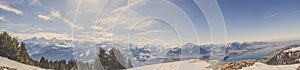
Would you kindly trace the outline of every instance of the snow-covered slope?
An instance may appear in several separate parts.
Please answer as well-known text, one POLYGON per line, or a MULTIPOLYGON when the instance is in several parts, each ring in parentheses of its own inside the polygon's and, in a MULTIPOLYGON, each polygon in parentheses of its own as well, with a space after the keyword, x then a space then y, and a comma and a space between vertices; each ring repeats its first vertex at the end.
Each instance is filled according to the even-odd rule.
POLYGON ((0 65, 1 65, 12 68, 16 68, 18 70, 46 70, 38 67, 37 67, 24 64, 14 61, 4 57, 0 57, 0 65))
POLYGON ((240 69, 243 70, 297 70, 297 69, 299 65, 300 64, 286 65, 267 65, 263 63, 258 62, 256 63, 252 66, 247 67, 240 69))
MULTIPOLYGON (((215 66, 217 65, 212 65, 212 63, 208 63, 207 61, 197 60, 184 60, 186 61, 181 61, 166 63, 150 65, 143 66, 129 69, 126 70, 213 70, 210 66, 215 66)), ((286 65, 268 65, 260 62, 256 62, 254 65, 247 67, 245 67, 239 70, 297 70, 297 69, 299 65, 300 64, 286 65)), ((218 70, 217 68, 216 70, 218 70)))
POLYGON ((165 63, 150 65, 143 66, 129 69, 126 70, 212 70, 211 68, 207 68, 208 65, 209 67, 209 63, 205 61, 193 60, 186 60, 184 61, 179 61, 175 62, 165 63))

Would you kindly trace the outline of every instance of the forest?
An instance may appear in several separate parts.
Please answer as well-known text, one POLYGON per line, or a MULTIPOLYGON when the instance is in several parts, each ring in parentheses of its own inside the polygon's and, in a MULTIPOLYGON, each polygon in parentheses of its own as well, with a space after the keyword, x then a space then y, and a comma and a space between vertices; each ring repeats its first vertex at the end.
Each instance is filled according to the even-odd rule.
POLYGON ((26 44, 23 42, 19 42, 16 37, 14 37, 10 36, 8 32, 2 32, 0 35, 0 56, 2 57, 6 57, 9 59, 25 64, 39 67, 47 69, 62 70, 99 70, 103 69, 110 70, 120 70, 130 68, 134 67, 133 66, 130 60, 125 57, 124 56, 117 48, 113 48, 109 50, 105 50, 104 46, 99 48, 98 47, 99 51, 93 62, 89 62, 91 63, 75 60, 73 59, 68 61, 64 60, 49 61, 47 58, 43 57, 40 58, 40 60, 33 60, 29 55, 26 49, 26 44))

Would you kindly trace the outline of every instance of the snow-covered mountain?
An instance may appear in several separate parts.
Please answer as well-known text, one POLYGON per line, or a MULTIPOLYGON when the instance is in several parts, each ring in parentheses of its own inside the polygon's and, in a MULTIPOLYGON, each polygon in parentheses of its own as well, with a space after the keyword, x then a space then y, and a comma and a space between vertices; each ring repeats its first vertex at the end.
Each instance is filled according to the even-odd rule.
POLYGON ((287 47, 280 50, 277 50, 270 54, 263 57, 262 58, 266 59, 265 62, 266 63, 272 65, 282 65, 295 64, 299 64, 300 62, 300 45, 289 45, 291 46, 287 46, 287 47))
POLYGON ((43 56, 49 59, 50 60, 60 60, 64 59, 68 60, 73 59, 81 60, 85 61, 93 58, 93 56, 95 56, 97 51, 100 46, 110 46, 106 43, 103 43, 94 45, 94 43, 92 42, 84 42, 74 41, 73 44, 75 46, 72 46, 72 42, 73 41, 69 40, 50 39, 49 39, 33 37, 33 38, 28 39, 24 40, 21 41, 26 43, 26 47, 29 54, 33 59, 38 60, 43 56))
POLYGON ((92 62, 95 56, 97 55, 99 47, 106 47, 107 50, 111 49, 112 47, 113 46, 119 49, 128 58, 132 59, 133 62, 135 66, 140 66, 144 65, 153 64, 169 61, 175 61, 182 60, 184 57, 184 60, 193 59, 198 59, 198 58, 207 60, 208 58, 209 60, 209 55, 211 47, 218 46, 226 46, 227 51, 226 53, 228 54, 241 53, 251 52, 248 50, 256 50, 266 48, 267 48, 274 45, 272 44, 279 45, 284 45, 289 44, 300 43, 300 41, 296 41, 274 42, 235 42, 229 43, 225 45, 216 45, 212 44, 206 45, 198 45, 190 43, 187 43, 182 46, 177 45, 177 47, 170 47, 159 45, 150 44, 141 46, 133 45, 134 44, 116 43, 105 41, 100 43, 96 43, 83 41, 73 41, 73 47, 72 45, 72 41, 70 40, 49 39, 33 37, 33 38, 22 40, 21 41, 26 43, 26 48, 30 55, 33 59, 38 60, 43 56, 50 60, 59 60, 66 59, 64 60, 76 59, 76 60, 92 62), (172 60, 169 60, 170 56, 172 60))

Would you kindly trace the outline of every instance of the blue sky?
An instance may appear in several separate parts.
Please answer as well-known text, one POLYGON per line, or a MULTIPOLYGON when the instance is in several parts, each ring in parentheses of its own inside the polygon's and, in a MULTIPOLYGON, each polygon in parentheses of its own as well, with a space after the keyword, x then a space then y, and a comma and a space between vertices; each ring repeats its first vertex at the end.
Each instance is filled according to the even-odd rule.
MULTIPOLYGON (((210 32, 208 24, 203 14, 197 5, 193 0, 166 0, 168 1, 160 0, 113 0, 109 2, 106 0, 0 0, 0 31, 7 31, 12 34, 12 35, 22 39, 30 38, 34 36, 39 37, 65 39, 71 40, 74 36, 74 40, 87 41, 94 41, 98 42, 105 41, 109 41, 139 43, 151 43, 155 40, 161 40, 165 43, 191 42, 197 44, 197 36, 199 39, 199 44, 206 44, 211 42, 210 32)), ((286 39, 299 38, 300 30, 299 25, 300 27, 300 1, 298 0, 217 0, 225 20, 227 33, 227 42, 238 41, 264 41, 286 39)))

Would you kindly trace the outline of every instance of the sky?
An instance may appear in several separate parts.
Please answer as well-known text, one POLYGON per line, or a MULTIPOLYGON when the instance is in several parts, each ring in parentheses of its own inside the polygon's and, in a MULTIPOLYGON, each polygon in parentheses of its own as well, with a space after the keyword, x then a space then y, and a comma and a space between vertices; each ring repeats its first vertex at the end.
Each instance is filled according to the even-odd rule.
MULTIPOLYGON (((161 42, 168 44, 174 44, 191 42, 197 44, 205 44, 212 43, 210 26, 202 11, 195 1, 191 0, 110 0, 34 0, 0 0, 0 31, 7 31, 12 35, 21 39, 26 39, 34 37, 43 37, 47 39, 55 38, 59 39, 97 42, 108 41, 142 44, 154 43, 158 40, 161 42)), ((298 0, 217 0, 217 4, 221 11, 225 22, 226 32, 226 42, 243 41, 270 41, 275 40, 300 38, 300 21, 300 1, 298 0)))

